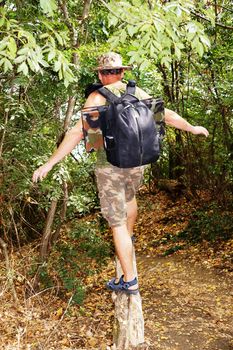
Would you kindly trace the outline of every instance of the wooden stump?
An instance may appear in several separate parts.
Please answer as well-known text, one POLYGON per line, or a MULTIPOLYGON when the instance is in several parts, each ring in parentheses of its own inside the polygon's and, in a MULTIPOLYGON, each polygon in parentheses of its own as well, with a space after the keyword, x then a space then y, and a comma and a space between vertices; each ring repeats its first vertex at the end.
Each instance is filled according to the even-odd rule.
MULTIPOLYGON (((127 295, 126 293, 120 292, 117 293, 113 292, 112 297, 115 304, 115 313, 113 331, 113 345, 112 349, 118 350, 139 349, 144 342, 144 320, 142 310, 142 302, 141 297, 139 293, 135 295, 127 295)), ((116 256, 116 275, 118 279, 122 275, 122 271, 120 263, 116 256)), ((133 252, 134 266, 134 272, 137 277, 137 269, 136 264, 135 251, 133 252)))

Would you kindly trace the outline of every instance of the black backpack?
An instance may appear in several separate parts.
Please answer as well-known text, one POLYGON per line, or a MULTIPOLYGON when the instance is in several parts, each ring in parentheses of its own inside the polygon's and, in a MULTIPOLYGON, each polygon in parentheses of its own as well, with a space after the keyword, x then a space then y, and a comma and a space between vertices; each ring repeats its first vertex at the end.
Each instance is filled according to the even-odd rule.
POLYGON ((105 97, 109 104, 107 108, 98 107, 100 114, 100 122, 104 140, 104 147, 107 155, 107 159, 109 163, 120 168, 131 168, 151 163, 157 161, 159 157, 161 149, 161 140, 165 130, 163 121, 155 122, 154 114, 159 113, 163 115, 164 109, 163 101, 161 98, 153 99, 139 100, 135 95, 136 86, 135 81, 129 81, 127 85, 126 92, 119 98, 109 90, 103 87, 97 91, 105 97))

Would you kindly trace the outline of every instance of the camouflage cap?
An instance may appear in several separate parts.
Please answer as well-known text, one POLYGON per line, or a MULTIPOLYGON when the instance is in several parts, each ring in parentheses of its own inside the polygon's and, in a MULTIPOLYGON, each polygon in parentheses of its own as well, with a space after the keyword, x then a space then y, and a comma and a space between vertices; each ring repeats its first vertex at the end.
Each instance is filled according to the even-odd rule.
POLYGON ((119 68, 126 69, 131 69, 131 66, 124 66, 122 63, 122 59, 120 55, 116 53, 112 52, 108 52, 101 55, 98 60, 98 68, 97 66, 96 70, 100 70, 117 69, 121 69, 119 68))

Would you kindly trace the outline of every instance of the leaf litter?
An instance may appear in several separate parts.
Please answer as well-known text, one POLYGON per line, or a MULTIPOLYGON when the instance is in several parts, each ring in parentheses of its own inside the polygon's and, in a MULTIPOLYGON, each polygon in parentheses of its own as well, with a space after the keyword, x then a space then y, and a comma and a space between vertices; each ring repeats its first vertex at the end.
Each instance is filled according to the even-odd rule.
MULTIPOLYGON (((145 334, 147 349, 156 350, 160 349, 167 350, 233 350, 233 316, 232 263, 224 257, 231 256, 233 245, 232 239, 218 244, 217 248, 208 242, 203 242, 190 245, 186 242, 178 241, 180 249, 174 250, 174 241, 170 238, 176 236, 187 224, 190 215, 197 205, 182 197, 175 202, 171 200, 164 194, 160 192, 154 196, 143 193, 139 199, 140 212, 136 228, 136 250, 145 324, 145 334)), ((61 299, 55 286, 47 289, 29 297, 25 294, 26 285, 31 283, 26 276, 26 269, 29 267, 36 250, 31 244, 22 248, 20 254, 16 252, 11 255, 12 268, 19 303, 14 302, 6 279, 3 260, 0 266, 1 289, 0 293, 2 302, 0 306, 0 349, 5 350, 77 350, 106 350, 111 349, 112 341, 112 327, 114 315, 114 306, 109 292, 104 287, 106 281, 114 275, 114 266, 113 259, 109 259, 103 270, 86 278, 86 298, 82 306, 72 304, 72 295, 68 294, 66 299, 61 299)))

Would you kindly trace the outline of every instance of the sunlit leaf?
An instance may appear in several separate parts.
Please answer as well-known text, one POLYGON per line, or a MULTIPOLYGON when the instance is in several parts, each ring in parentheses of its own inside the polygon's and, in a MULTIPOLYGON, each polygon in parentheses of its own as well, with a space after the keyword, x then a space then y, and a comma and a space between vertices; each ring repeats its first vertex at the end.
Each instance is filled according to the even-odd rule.
POLYGON ((0 19, 0 27, 4 25, 5 21, 5 18, 3 17, 1 18, 0 19))
POLYGON ((53 16, 54 13, 57 9, 57 5, 55 0, 40 0, 40 5, 44 13, 45 13, 49 16, 53 16))
POLYGON ((27 64, 24 62, 22 63, 21 63, 17 69, 18 74, 19 73, 21 72, 26 76, 28 75, 29 71, 27 64))
POLYGON ((10 61, 11 60, 9 60, 6 58, 4 58, 4 73, 6 73, 8 71, 13 69, 13 67, 10 61))
POLYGON ((26 60, 26 56, 25 55, 21 55, 17 57, 16 57, 14 61, 14 63, 18 64, 26 60))
POLYGON ((8 44, 8 48, 10 52, 10 54, 11 54, 13 58, 15 58, 17 49, 17 46, 14 38, 12 37, 10 37, 8 44))

